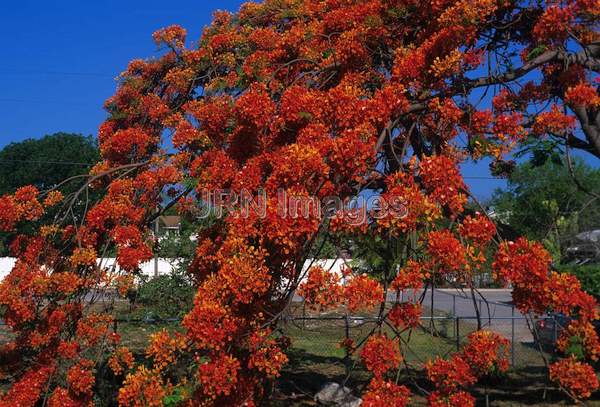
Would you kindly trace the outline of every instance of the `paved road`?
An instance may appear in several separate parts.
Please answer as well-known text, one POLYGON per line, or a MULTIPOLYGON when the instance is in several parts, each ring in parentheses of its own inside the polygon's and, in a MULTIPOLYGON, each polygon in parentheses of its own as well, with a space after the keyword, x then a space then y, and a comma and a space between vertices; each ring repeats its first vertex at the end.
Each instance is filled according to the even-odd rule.
MULTIPOLYGON (((435 289, 433 292, 433 303, 432 302, 432 290, 427 290, 422 304, 427 307, 433 306, 434 309, 462 317, 476 317, 475 306, 471 297, 470 292, 453 289, 435 289)), ((476 304, 480 311, 482 317, 512 317, 512 301, 511 290, 507 289, 485 289, 479 291, 483 296, 479 296, 476 292, 476 304)), ((419 298, 424 294, 421 289, 404 295, 402 300, 415 295, 419 298)), ((396 298, 396 293, 388 293, 388 301, 393 302, 396 298)), ((515 308, 515 316, 522 316, 515 308)))
MULTIPOLYGON (((517 309, 512 307, 512 297, 510 289, 483 289, 479 291, 486 300, 477 295, 476 301, 484 327, 499 333, 508 339, 512 338, 514 329, 515 341, 532 342, 533 338, 524 317, 517 309)), ((476 312, 470 292, 453 289, 434 289, 433 294, 433 307, 438 314, 461 317, 461 321, 472 326, 476 324, 476 312)), ((427 290, 423 300, 423 307, 430 308, 432 304, 432 290, 427 290)), ((409 300, 413 295, 419 298, 423 293, 421 289, 405 294, 401 301, 409 300)), ((392 302, 396 301, 396 293, 388 293, 387 301, 392 302)), ((301 297, 296 296, 294 301, 302 301, 301 297)))
MULTIPOLYGON (((533 338, 523 314, 512 306, 512 297, 510 289, 483 289, 479 291, 485 300, 476 292, 476 305, 479 310, 483 325, 489 329, 500 333, 508 339, 511 339, 514 331, 515 341, 532 342, 533 338)), ((454 289, 434 289, 432 302, 432 289, 426 292, 423 301, 423 307, 432 308, 449 316, 462 317, 461 321, 472 324, 476 324, 476 316, 475 305, 469 291, 464 292, 454 289)), ((408 296, 416 295, 418 299, 424 293, 420 291, 408 293, 408 296)), ((394 293, 388 295, 388 301, 395 301, 396 297, 394 293)))

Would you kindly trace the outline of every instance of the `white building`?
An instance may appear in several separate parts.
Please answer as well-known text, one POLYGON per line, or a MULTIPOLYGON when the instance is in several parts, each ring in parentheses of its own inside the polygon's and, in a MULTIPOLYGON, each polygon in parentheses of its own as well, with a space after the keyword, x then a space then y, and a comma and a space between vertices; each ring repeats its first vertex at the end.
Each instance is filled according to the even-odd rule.
MULTIPOLYGON (((344 267, 348 267, 351 263, 350 259, 309 259, 304 262, 302 273, 305 281, 308 269, 310 266, 319 266, 326 270, 339 276, 343 284, 344 280, 342 271, 344 267)), ((177 266, 180 261, 179 259, 167 259, 161 258, 156 261, 154 260, 140 264, 140 268, 141 272, 144 276, 153 277, 156 272, 160 275, 170 274, 177 266)), ((0 281, 10 273, 16 262, 16 258, 4 257, 0 259, 0 281)), ((116 258, 104 258, 96 260, 102 268, 111 269, 115 266, 116 258)), ((118 271, 118 263, 116 266, 118 271)))

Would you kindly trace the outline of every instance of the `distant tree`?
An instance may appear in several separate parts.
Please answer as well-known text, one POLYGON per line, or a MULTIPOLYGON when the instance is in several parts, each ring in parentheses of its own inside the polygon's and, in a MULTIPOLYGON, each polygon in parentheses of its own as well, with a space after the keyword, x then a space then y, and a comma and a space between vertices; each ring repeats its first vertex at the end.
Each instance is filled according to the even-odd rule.
POLYGON ((491 201, 498 219, 512 226, 520 235, 524 235, 532 239, 542 240, 557 261, 564 253, 565 245, 576 233, 600 227, 600 201, 577 186, 573 179, 574 175, 584 189, 595 190, 600 184, 600 170, 593 168, 581 160, 576 160, 573 165, 573 175, 558 157, 540 163, 533 161, 518 165, 509 177, 507 189, 495 191, 491 201))
MULTIPOLYGON (((91 136, 59 132, 51 135, 47 135, 39 139, 28 139, 21 142, 11 143, 0 151, 0 194, 12 193, 21 186, 33 185, 42 190, 50 188, 71 177, 88 173, 90 168, 100 160, 100 154, 96 140, 91 136)), ((66 188, 74 189, 77 185, 69 183, 66 188)), ((65 189, 61 192, 71 192, 65 189)))
POLYGON ((171 273, 149 278, 142 276, 142 280, 136 293, 135 303, 142 306, 135 311, 134 316, 136 313, 145 318, 157 318, 162 319, 182 317, 192 308, 195 291, 188 274, 185 273, 184 267, 177 267, 171 273))
MULTIPOLYGON (((34 185, 41 191, 47 190, 72 177, 89 173, 90 168, 100 160, 100 154, 97 142, 92 136, 60 132, 51 135, 47 135, 39 139, 27 139, 21 142, 10 143, 0 151, 0 195, 14 193, 18 188, 28 185, 34 185)), ((36 225, 23 225, 12 233, 0 233, 0 255, 8 255, 7 246, 11 238, 18 234, 26 232, 36 225)), ((80 219, 85 207, 98 197, 98 193, 90 189, 87 195, 88 202, 78 202, 73 205, 73 212, 70 216, 80 219)), ((58 189, 65 195, 70 195, 86 183, 82 177, 81 182, 73 182, 65 183, 58 189)), ((46 219, 54 216, 54 212, 48 212, 46 219)))

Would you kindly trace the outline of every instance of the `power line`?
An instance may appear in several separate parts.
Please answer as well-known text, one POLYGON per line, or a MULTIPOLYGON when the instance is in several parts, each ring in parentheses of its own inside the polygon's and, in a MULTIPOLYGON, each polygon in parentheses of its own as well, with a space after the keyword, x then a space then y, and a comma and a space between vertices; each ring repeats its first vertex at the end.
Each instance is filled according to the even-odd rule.
POLYGON ((91 102, 86 102, 64 101, 40 100, 27 99, 9 98, 0 98, 0 102, 13 103, 23 103, 46 104, 60 104, 65 105, 84 106, 88 107, 89 106, 101 106, 100 104, 91 102))
MULTIPOLYGON (((93 165, 96 163, 73 162, 61 161, 39 160, 31 160, 9 159, 0 159, 0 163, 4 162, 11 163, 33 163, 50 164, 67 165, 71 165, 86 166, 93 165)), ((491 180, 500 181, 506 181, 506 179, 502 178, 489 177, 477 176, 464 176, 463 179, 491 180)))
POLYGON ((28 71, 6 70, 0 70, 0 74, 5 75, 42 75, 65 76, 75 76, 94 77, 98 77, 115 79, 115 75, 110 75, 103 73, 90 72, 60 71, 28 71))
POLYGON ((506 179, 504 178, 486 177, 478 176, 463 176, 464 179, 468 179, 487 180, 491 180, 502 181, 506 181, 506 179))
MULTIPOLYGON (((65 165, 88 166, 96 164, 94 163, 88 163, 68 162, 54 161, 32 160, 8 160, 0 159, 0 163, 8 162, 13 163, 33 163, 50 164, 65 165)), ((500 181, 506 181, 506 179, 490 177, 469 177, 467 176, 462 178, 465 179, 489 180, 500 181)))

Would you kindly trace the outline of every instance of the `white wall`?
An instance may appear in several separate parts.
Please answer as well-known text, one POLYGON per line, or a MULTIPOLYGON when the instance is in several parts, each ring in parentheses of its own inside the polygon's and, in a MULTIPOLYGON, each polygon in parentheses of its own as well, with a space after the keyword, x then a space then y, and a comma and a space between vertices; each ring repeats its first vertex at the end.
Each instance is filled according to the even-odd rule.
MULTIPOLYGON (((158 271, 159 275, 167 274, 171 273, 179 261, 176 259, 161 259, 158 260, 158 271)), ((4 257, 0 259, 0 282, 7 275, 10 273, 16 262, 16 258, 4 257)), ((150 277, 154 276, 155 270, 155 261, 153 260, 142 264, 140 267, 142 274, 150 277)), ((117 260, 114 258, 104 258, 96 260, 100 266, 104 268, 112 268, 117 260)))
MULTIPOLYGON (((160 258, 158 261, 158 275, 170 274, 175 268, 179 261, 178 259, 169 259, 160 258)), ((142 274, 149 277, 153 277, 155 274, 155 261, 153 260, 141 264, 140 267, 142 274)), ((114 258, 105 258, 103 259, 98 259, 98 263, 101 267, 106 268, 111 268, 115 265, 116 259, 114 258)), ((117 269, 118 271, 118 264, 117 269)))
POLYGON ((307 271, 309 267, 320 266, 325 270, 335 274, 340 278, 342 283, 345 283, 345 280, 343 276, 342 270, 344 266, 348 266, 352 263, 352 259, 307 259, 303 266, 303 279, 300 281, 305 281, 307 276, 307 271))
POLYGON ((14 266, 16 262, 16 258, 4 257, 0 257, 0 282, 7 275, 8 275, 14 266))
MULTIPOLYGON (((303 269, 303 273, 305 273, 310 265, 314 266, 318 265, 322 267, 322 268, 335 274, 342 278, 342 269, 344 264, 348 264, 352 261, 348 259, 321 259, 313 261, 309 259, 304 264, 303 269)), ((178 259, 164 259, 162 258, 158 260, 158 271, 159 275, 168 274, 172 272, 179 261, 178 259)), ((0 280, 10 273, 16 262, 15 258, 4 257, 0 259, 0 280)), ((153 259, 152 261, 141 264, 140 268, 142 273, 146 276, 150 277, 154 276, 155 270, 155 263, 153 259)), ((98 264, 105 268, 112 268, 117 260, 114 258, 105 258, 103 259, 98 259, 98 264)))

